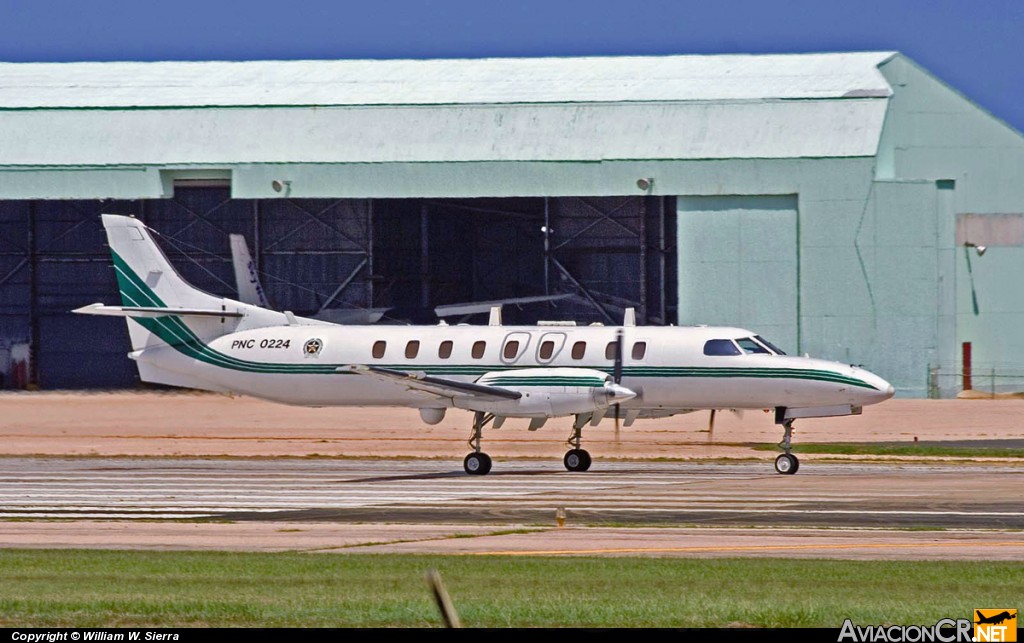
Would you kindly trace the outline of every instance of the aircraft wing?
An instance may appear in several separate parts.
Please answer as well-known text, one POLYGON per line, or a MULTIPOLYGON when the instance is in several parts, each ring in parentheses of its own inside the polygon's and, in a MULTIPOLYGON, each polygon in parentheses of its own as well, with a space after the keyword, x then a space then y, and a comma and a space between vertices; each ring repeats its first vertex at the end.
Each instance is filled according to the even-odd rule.
POLYGON ((435 314, 439 317, 488 313, 492 307, 507 305, 519 305, 562 300, 575 296, 571 294, 559 294, 555 295, 549 295, 509 298, 496 300, 459 303, 439 305, 434 308, 435 314))
MULTIPOLYGON (((430 317, 423 314, 431 312, 438 318, 488 313, 494 307, 506 305, 522 305, 542 302, 563 300, 575 296, 570 294, 510 298, 498 300, 469 302, 439 305, 429 309, 395 307, 387 308, 330 308, 322 309, 312 316, 316 319, 344 325, 354 325, 375 324, 386 318, 398 321, 407 320, 414 320, 418 317, 430 317)), ((435 319, 429 322, 423 321, 412 323, 437 323, 435 319)))
POLYGON ((356 308, 352 309, 344 308, 330 308, 321 310, 314 315, 313 318, 324 321, 336 324, 349 325, 367 325, 377 323, 386 314, 389 309, 383 308, 372 308, 368 309, 356 308))
POLYGON ((362 365, 349 365, 337 368, 338 372, 352 373, 386 382, 398 383, 409 389, 433 394, 439 397, 473 399, 481 401, 514 400, 521 398, 521 393, 498 387, 464 382, 425 375, 423 373, 407 372, 362 365))

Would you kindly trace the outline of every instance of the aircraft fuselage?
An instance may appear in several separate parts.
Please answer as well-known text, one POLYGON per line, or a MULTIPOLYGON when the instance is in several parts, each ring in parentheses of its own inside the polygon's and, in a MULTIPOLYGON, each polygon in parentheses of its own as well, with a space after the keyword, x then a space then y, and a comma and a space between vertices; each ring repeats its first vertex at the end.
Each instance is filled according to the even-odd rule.
POLYGON ((335 370, 346 365, 360 364, 472 382, 487 373, 507 370, 552 367, 587 368, 612 374, 616 333, 623 331, 623 385, 637 392, 637 397, 622 404, 623 408, 653 411, 722 408, 817 407, 846 404, 860 406, 891 398, 892 386, 877 376, 859 367, 811 358, 770 354, 704 355, 707 340, 749 338, 755 333, 736 328, 704 327, 424 326, 324 326, 270 326, 223 335, 193 348, 162 346, 135 352, 141 367, 150 364, 164 371, 186 373, 196 388, 233 392, 291 404, 313 406, 383 406, 436 407, 453 406, 441 399, 394 384, 384 384, 335 370))

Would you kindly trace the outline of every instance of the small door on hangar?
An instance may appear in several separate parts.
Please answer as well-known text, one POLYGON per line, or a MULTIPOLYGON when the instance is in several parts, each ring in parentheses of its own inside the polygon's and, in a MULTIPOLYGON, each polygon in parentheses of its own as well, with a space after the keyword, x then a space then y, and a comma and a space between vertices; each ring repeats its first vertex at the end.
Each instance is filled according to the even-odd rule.
POLYGON ((680 196, 677 200, 678 217, 679 305, 678 319, 681 325, 704 324, 742 327, 756 332, 789 353, 798 353, 798 236, 796 195, 756 195, 752 196, 680 196))

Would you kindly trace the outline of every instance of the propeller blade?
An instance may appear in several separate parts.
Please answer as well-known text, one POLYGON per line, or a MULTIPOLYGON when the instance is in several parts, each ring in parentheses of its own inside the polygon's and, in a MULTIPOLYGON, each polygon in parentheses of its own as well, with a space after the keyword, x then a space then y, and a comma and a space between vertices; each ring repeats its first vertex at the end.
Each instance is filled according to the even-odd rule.
POLYGON ((622 329, 617 332, 616 339, 616 345, 614 358, 613 375, 613 380, 616 385, 621 383, 623 367, 623 346, 624 342, 622 329))
MULTIPOLYGON (((613 368, 613 380, 615 384, 620 384, 622 379, 623 363, 623 353, 624 341, 623 332, 620 328, 616 334, 616 343, 613 368)), ((621 404, 615 404, 614 425, 614 430, 615 440, 618 444, 620 436, 620 416, 621 404)))

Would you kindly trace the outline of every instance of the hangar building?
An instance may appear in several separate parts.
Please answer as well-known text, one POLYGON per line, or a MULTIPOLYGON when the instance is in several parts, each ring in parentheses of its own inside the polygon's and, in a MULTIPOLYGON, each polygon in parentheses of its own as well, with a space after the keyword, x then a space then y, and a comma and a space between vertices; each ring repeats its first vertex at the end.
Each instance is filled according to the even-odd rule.
POLYGON ((228 233, 245 234, 274 307, 302 314, 369 307, 422 308, 444 303, 568 293, 570 298, 506 310, 506 323, 556 319, 617 324, 626 306, 637 307, 639 323, 726 324, 753 328, 788 351, 863 364, 894 383, 902 396, 949 395, 957 391, 963 343, 970 342, 976 371, 1024 365, 1024 295, 1016 278, 1024 264, 1024 138, 897 52, 825 54, 388 61, 0 63, 0 370, 6 386, 75 387, 131 386, 136 380, 123 323, 68 314, 71 309, 91 302, 118 303, 98 213, 132 213, 161 233, 165 249, 187 279, 214 293, 234 295, 228 233))

